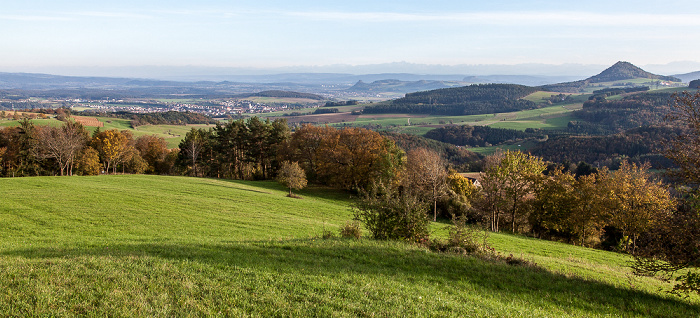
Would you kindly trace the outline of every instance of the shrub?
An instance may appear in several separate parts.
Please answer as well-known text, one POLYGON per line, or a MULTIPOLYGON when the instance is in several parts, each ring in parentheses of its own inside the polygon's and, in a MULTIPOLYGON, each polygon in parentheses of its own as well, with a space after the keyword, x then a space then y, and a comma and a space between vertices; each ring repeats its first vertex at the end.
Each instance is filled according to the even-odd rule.
POLYGON ((492 251, 493 250, 487 246, 485 238, 486 232, 466 225, 466 219, 465 216, 453 217, 454 226, 449 231, 449 235, 447 240, 439 239, 435 239, 430 241, 427 247, 431 250, 435 251, 466 255, 466 254, 485 253, 492 251))
POLYGON ((344 238, 351 238, 360 239, 362 230, 361 229, 360 223, 356 221, 351 221, 353 222, 347 222, 344 226, 340 228, 340 236, 344 238))
POLYGON ((429 236, 429 220, 427 215, 428 205, 408 189, 392 185, 387 186, 380 183, 373 185, 369 191, 361 191, 360 198, 354 205, 355 218, 363 223, 375 239, 389 240, 394 239, 401 239, 409 241, 422 243, 426 242, 429 236))

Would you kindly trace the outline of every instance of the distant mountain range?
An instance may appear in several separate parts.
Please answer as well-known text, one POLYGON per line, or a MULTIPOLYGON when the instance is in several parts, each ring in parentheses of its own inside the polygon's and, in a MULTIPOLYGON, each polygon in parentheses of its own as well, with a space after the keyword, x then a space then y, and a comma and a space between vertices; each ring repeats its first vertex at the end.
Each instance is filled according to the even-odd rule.
POLYGON ((697 72, 692 72, 690 73, 673 75, 673 77, 679 78, 680 79, 685 83, 689 83, 691 81, 698 79, 700 79, 700 71, 695 71, 697 72))
MULTIPOLYGON (((280 74, 344 74, 348 75, 367 74, 436 74, 466 76, 516 75, 539 76, 567 76, 582 79, 594 75, 611 64, 579 64, 575 63, 557 64, 535 63, 507 64, 464 64, 454 65, 424 64, 405 62, 394 62, 364 65, 353 65, 339 64, 319 66, 294 66, 259 68, 243 67, 177 66, 123 66, 63 67, 5 68, 0 71, 68 75, 72 76, 140 78, 193 82, 202 81, 211 81, 256 82, 253 77, 258 76, 280 74)), ((665 75, 686 73, 700 70, 700 62, 681 61, 664 64, 638 65, 652 73, 665 75)), ((409 81, 424 80, 459 80, 455 78, 424 78, 404 79, 392 77, 383 78, 361 78, 366 82, 384 79, 396 79, 409 81)), ((359 79, 348 81, 353 84, 359 79)))
POLYGON ((87 77, 26 73, 0 73, 0 89, 45 90, 72 90, 89 89, 128 92, 128 96, 137 96, 177 94, 218 95, 252 93, 272 90, 322 94, 342 91, 362 93, 382 92, 405 93, 485 83, 514 84, 533 86, 541 86, 554 91, 576 91, 589 84, 636 78, 645 78, 666 81, 688 81, 700 78, 700 71, 674 76, 663 76, 650 73, 627 62, 618 62, 597 75, 584 79, 574 76, 520 75, 474 75, 446 74, 442 75, 403 73, 384 73, 357 75, 346 73, 292 73, 257 75, 211 75, 209 81, 177 81, 146 79, 113 77, 87 77))

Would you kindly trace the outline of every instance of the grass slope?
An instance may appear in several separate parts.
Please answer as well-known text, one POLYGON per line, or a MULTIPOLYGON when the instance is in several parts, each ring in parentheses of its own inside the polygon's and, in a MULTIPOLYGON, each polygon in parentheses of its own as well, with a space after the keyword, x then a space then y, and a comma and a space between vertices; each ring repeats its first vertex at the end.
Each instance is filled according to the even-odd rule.
POLYGON ((519 255, 538 263, 538 267, 515 266, 468 257, 433 253, 407 243, 315 238, 325 228, 334 230, 351 218, 347 193, 317 188, 302 191, 303 200, 285 198, 285 189, 272 182, 247 182, 155 176, 103 176, 95 177, 47 177, 3 179, 0 185, 4 195, 0 203, 0 316, 88 315, 101 316, 199 316, 276 317, 303 316, 344 317, 396 316, 435 317, 511 317, 515 316, 558 317, 622 316, 627 317, 668 316, 687 317, 700 315, 698 299, 682 300, 655 291, 661 283, 649 278, 628 278, 623 255, 507 235, 491 234, 490 243, 502 252, 519 255))

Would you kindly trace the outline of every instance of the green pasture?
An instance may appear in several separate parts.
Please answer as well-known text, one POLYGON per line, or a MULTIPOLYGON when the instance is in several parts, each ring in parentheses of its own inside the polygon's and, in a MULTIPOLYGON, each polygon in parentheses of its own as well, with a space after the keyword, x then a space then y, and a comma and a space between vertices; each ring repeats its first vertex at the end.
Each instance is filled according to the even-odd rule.
MULTIPOLYGON (((499 254, 525 260, 524 265, 510 265, 502 261, 431 252, 422 247, 402 242, 384 242, 362 239, 320 238, 324 230, 336 233, 341 225, 352 219, 349 193, 315 187, 300 192, 302 200, 285 197, 286 189, 272 182, 251 182, 159 176, 104 175, 95 177, 44 177, 4 179, 0 186, 4 198, 0 202, 0 316, 109 316, 368 317, 697 317, 700 313, 700 300, 695 296, 685 299, 664 293, 670 286, 654 278, 632 276, 628 268, 629 256, 511 235, 490 233, 487 240, 499 254)), ((435 223, 436 233, 445 233, 445 223, 435 223)))
MULTIPOLYGON (((33 125, 42 126, 48 126, 59 127, 63 125, 63 122, 59 121, 55 119, 32 119, 34 120, 30 120, 35 124, 33 125)), ((0 119, 0 127, 16 127, 20 126, 20 121, 9 119, 0 119)))

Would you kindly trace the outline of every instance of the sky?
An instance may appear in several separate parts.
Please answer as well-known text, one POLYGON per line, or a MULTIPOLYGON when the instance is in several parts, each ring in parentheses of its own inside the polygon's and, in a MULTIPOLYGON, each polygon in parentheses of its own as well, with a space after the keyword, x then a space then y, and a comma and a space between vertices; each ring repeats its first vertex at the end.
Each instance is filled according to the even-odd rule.
POLYGON ((700 62, 700 1, 598 1, 464 1, 420 0, 291 1, 181 0, 155 1, 142 0, 96 1, 71 0, 33 1, 0 0, 0 71, 29 71, 60 67, 183 66, 256 68, 262 69, 296 66, 361 65, 399 62, 438 65, 520 64, 525 63, 611 65, 619 59, 641 65, 689 61, 700 62))

